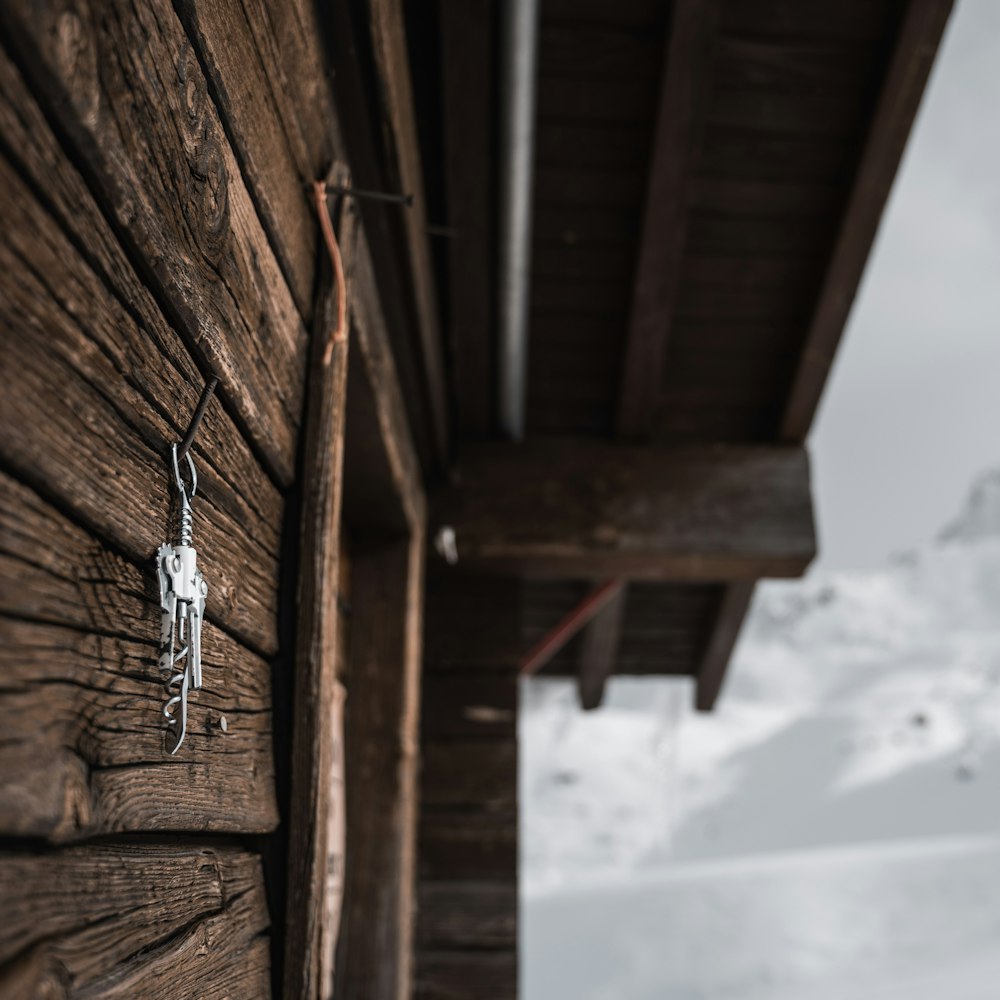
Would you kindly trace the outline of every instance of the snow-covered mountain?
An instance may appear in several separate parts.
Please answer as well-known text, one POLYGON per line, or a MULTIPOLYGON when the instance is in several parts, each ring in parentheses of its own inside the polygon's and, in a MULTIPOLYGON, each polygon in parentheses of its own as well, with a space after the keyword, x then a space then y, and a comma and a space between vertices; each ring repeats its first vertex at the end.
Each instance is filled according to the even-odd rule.
MULTIPOLYGON (((787 887, 816 885, 836 913, 893 907, 905 914, 907 901, 940 891, 955 920, 988 925, 998 932, 994 947, 969 959, 1000 970, 1000 895, 985 886, 970 895, 977 864, 1000 874, 1000 475, 1000 470, 978 479, 963 510, 934 543, 896 558, 882 570, 824 575, 760 586, 719 703, 711 716, 693 713, 690 680, 619 679, 603 708, 593 713, 580 713, 573 688, 565 682, 530 681, 522 689, 522 876, 528 933, 573 905, 585 921, 584 895, 599 909, 623 907, 621 919, 655 910, 656 886, 680 900, 715 899, 714 920, 771 919, 780 934, 790 935, 803 905, 823 927, 823 903, 787 887), (898 865, 895 889, 875 875, 895 857, 893 844, 919 842, 922 861, 898 865), (855 904, 838 896, 837 881, 823 875, 834 857, 866 857, 842 882, 855 904), (744 884, 763 898, 797 899, 777 915, 758 901, 757 912, 742 896, 744 884), (949 844, 980 837, 974 858, 957 859, 949 844), (757 871, 750 882, 723 878, 720 871, 757 871), (954 895, 948 899, 949 872, 959 872, 954 895)), ((681 991, 682 974, 672 990, 595 992, 593 996, 783 996, 781 990, 681 991)), ((758 940, 760 962, 747 975, 784 976, 758 940)), ((837 982, 835 956, 828 967, 817 958, 818 981, 837 982)), ((528 948, 528 987, 549 966, 532 964, 528 948)), ((701 912, 693 901, 692 935, 701 912)), ((679 933, 670 917, 662 933, 679 933)), ((819 950, 841 947, 831 938, 819 950)), ((553 995, 529 989, 528 997, 553 995)))

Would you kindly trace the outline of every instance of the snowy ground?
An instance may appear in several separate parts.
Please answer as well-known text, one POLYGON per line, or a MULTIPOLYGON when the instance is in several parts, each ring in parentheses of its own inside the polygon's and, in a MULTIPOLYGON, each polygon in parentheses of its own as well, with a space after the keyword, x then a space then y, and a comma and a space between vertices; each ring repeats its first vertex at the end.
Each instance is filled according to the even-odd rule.
POLYGON ((584 715, 569 685, 532 680, 522 691, 522 938, 525 996, 530 1000, 571 998, 749 1000, 916 1000, 942 996, 962 1000, 1000 996, 1000 697, 1000 477, 986 477, 938 544, 898 559, 884 570, 761 587, 719 707, 710 717, 692 713, 689 681, 616 681, 604 709, 584 715))
POLYGON ((526 997, 595 1000, 921 1000, 995 1000, 1000 992, 1000 841, 968 839, 827 849, 651 869, 607 881, 581 882, 573 888, 527 895, 524 906, 523 959, 526 997))

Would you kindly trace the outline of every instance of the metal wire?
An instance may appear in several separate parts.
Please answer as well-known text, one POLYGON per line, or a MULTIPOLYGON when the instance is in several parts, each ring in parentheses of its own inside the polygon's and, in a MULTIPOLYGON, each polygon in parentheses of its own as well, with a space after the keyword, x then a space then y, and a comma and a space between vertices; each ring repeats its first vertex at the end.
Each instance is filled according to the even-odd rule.
POLYGON ((192 445, 199 426, 211 397, 219 381, 218 377, 212 376, 206 384, 193 414, 186 433, 184 437, 177 447, 177 458, 182 459, 186 457, 189 450, 192 445))

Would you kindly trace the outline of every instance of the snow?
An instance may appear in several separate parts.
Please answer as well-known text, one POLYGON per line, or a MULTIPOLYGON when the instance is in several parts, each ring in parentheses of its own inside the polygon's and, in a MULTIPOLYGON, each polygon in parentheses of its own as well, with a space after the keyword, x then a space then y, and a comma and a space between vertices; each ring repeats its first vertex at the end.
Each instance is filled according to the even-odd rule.
POLYGON ((1000 840, 986 838, 860 848, 838 848, 649 870, 622 880, 582 882, 570 890, 528 895, 523 905, 524 996, 589 1000, 829 1000, 954 998, 996 1000, 1000 969, 1000 840))
POLYGON ((882 570, 761 585, 716 712, 695 715, 689 680, 617 679, 599 712, 580 713, 570 684, 533 680, 522 689, 522 933, 524 997, 534 998, 739 998, 743 1000, 885 1000, 948 996, 954 1000, 1000 997, 1000 535, 1000 473, 979 480, 965 509, 934 544, 898 557, 882 570))

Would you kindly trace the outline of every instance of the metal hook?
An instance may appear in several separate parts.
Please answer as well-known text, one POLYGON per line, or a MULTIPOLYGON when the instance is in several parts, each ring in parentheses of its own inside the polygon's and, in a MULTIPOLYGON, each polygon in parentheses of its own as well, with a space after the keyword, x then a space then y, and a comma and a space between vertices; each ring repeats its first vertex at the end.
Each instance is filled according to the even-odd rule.
POLYGON ((189 503, 196 495, 198 482, 196 469, 192 458, 189 453, 182 453, 187 463, 190 476, 190 487, 186 488, 182 479, 179 466, 179 443, 175 443, 172 447, 173 466, 177 488, 183 502, 189 503))

